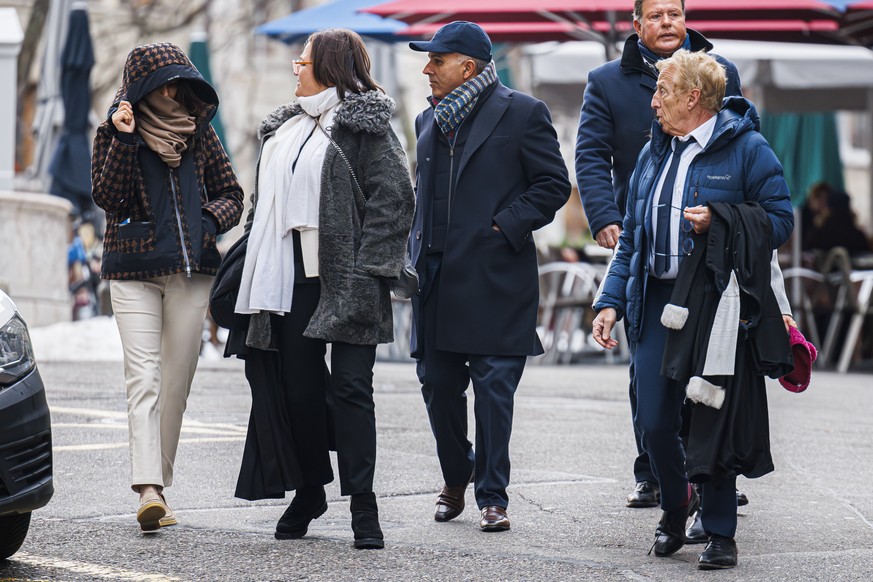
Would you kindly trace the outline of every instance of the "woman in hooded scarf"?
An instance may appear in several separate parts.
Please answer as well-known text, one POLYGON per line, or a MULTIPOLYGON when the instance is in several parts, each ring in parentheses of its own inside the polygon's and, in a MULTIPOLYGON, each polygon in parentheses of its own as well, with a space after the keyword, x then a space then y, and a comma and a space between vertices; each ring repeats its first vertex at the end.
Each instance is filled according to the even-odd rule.
POLYGON ((210 124, 218 105, 218 97, 180 48, 167 42, 136 47, 127 57, 121 85, 106 120, 98 127, 92 159, 92 193, 95 203, 107 213, 101 277, 110 280, 111 301, 122 342, 127 393, 132 488, 141 498, 136 517, 143 532, 178 523, 175 515, 167 504, 163 489, 173 483, 173 467, 186 403, 197 364, 210 287, 220 262, 215 237, 236 225, 241 218, 243 195, 224 149, 210 124))

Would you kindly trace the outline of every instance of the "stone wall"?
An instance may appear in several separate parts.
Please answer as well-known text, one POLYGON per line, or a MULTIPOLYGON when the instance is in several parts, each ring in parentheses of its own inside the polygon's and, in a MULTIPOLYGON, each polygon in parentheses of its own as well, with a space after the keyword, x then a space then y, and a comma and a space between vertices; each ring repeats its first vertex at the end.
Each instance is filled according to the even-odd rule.
POLYGON ((72 308, 68 287, 67 248, 71 230, 69 215, 71 207, 69 202, 56 196, 19 192, 0 191, 0 288, 6 290, 18 307, 29 326, 33 327, 71 320, 72 308))

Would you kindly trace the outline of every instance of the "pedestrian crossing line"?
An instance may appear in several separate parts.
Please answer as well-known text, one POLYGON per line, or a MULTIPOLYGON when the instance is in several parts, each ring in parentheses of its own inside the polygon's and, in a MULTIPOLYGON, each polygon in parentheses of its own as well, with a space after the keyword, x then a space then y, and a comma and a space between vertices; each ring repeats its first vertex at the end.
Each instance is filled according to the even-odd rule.
POLYGON ((34 555, 24 552, 15 553, 14 561, 23 563, 38 567, 58 569, 102 579, 144 582, 173 582, 180 581, 180 578, 158 574, 150 574, 118 568, 82 562, 52 558, 34 555))
MULTIPOLYGON (((56 406, 50 406, 52 413, 65 414, 95 418, 105 418, 121 420, 127 421, 127 412, 106 410, 56 406)), ((207 423, 187 418, 183 418, 183 431, 186 427, 195 428, 207 428, 219 430, 226 430, 236 433, 245 433, 247 430, 247 425, 237 425, 225 423, 207 423)))
POLYGON ((207 423, 187 418, 183 419, 183 430, 187 427, 198 427, 215 429, 220 430, 228 430, 237 433, 241 433, 245 434, 248 430, 247 426, 248 418, 246 418, 246 425, 239 425, 223 423, 207 423))
POLYGON ((127 419, 127 412, 96 409, 66 407, 51 405, 50 409, 52 413, 68 414, 101 418, 127 419))
MULTIPOLYGON (((128 442, 120 443, 95 443, 76 445, 64 445, 52 447, 53 452, 68 451, 83 451, 106 450, 124 448, 129 446, 128 442)), ((179 444, 193 444, 223 442, 244 442, 245 436, 239 436, 180 439, 179 444)))
MULTIPOLYGON (((69 428, 122 430, 127 431, 128 427, 127 422, 123 423, 104 424, 84 423, 52 423, 52 428, 69 428)), ((240 436, 240 432, 205 427, 190 427, 183 424, 182 429, 182 433, 201 434, 207 434, 219 436, 240 436)))

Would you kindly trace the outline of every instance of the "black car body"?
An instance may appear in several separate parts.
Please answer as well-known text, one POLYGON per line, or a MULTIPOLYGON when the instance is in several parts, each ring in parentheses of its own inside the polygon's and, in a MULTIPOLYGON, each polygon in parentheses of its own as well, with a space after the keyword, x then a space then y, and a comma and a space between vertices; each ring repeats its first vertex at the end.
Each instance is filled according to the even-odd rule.
POLYGON ((29 527, 31 512, 46 505, 53 494, 50 413, 46 400, 43 382, 38 371, 26 325, 9 297, 0 290, 0 561, 15 553, 24 541, 29 527))

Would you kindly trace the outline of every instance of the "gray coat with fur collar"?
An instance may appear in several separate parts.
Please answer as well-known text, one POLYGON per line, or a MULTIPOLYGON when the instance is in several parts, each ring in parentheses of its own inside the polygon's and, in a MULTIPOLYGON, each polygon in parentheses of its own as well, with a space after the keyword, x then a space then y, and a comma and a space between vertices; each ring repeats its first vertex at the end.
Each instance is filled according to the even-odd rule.
MULTIPOLYGON (((393 100, 376 90, 359 94, 349 93, 337 108, 330 133, 350 162, 367 199, 362 221, 355 199, 355 186, 348 167, 333 145, 328 145, 323 167, 319 214, 319 274, 321 285, 320 301, 303 335, 323 340, 368 345, 393 341, 392 307, 386 278, 398 277, 404 263, 407 239, 414 211, 414 198, 405 153, 389 123, 395 107, 393 100)), ((249 347, 268 349, 275 346, 268 315, 262 312, 251 317, 245 344, 249 347)), ((296 103, 279 107, 261 123, 258 134, 262 152, 264 144, 284 122, 304 112, 296 103)), ((245 228, 250 231, 258 198, 256 188, 251 195, 252 205, 245 228)))

